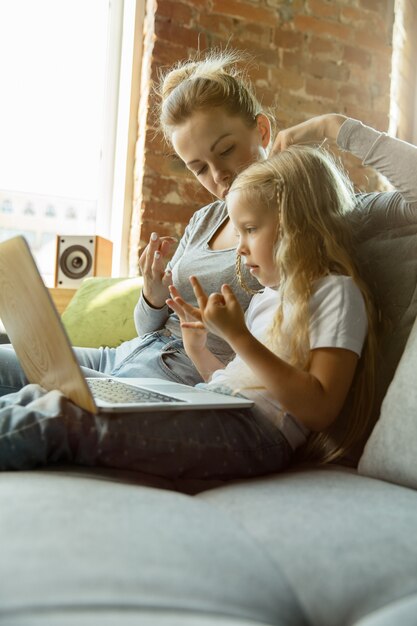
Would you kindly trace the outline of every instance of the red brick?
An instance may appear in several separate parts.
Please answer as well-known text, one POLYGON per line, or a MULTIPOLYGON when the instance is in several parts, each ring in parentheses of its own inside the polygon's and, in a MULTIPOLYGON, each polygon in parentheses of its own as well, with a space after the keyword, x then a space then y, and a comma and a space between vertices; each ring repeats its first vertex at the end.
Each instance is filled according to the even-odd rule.
POLYGON ((338 53, 340 44, 328 39, 324 39, 314 36, 309 43, 308 47, 311 54, 316 55, 327 55, 332 58, 338 53))
POLYGON ((374 112, 376 113, 385 115, 386 113, 389 109, 390 103, 389 94, 387 93, 388 94, 382 96, 373 98, 372 103, 372 107, 374 112))
POLYGON ((180 44, 189 48, 193 48, 198 49, 200 39, 204 47, 206 45, 205 34, 196 30, 176 25, 167 21, 163 21, 157 18, 155 25, 155 33, 156 37, 174 44, 180 44))
POLYGON ((275 107, 277 100, 277 93, 275 87, 273 89, 265 87, 259 95, 259 100, 263 108, 275 107))
POLYGON ((182 45, 171 43, 157 39, 154 44, 153 69, 157 70, 161 67, 169 67, 177 61, 185 59, 188 57, 188 48, 182 45))
POLYGON ((193 16, 193 12, 192 8, 188 5, 181 2, 177 0, 175 3, 169 0, 157 0, 157 15, 167 18, 171 21, 174 21, 183 25, 189 25, 193 16))
POLYGON ((248 65, 249 69, 252 64, 255 66, 261 64, 276 66, 279 62, 279 58, 278 51, 271 47, 261 46, 249 41, 244 42, 236 37, 233 41, 233 47, 241 50, 249 55, 251 61, 248 65))
POLYGON ((370 17, 366 12, 357 8, 351 6, 341 7, 340 18, 343 23, 353 24, 355 28, 363 28, 367 23, 369 27, 373 27, 374 22, 373 20, 374 16, 370 17))
POLYGON ((255 84, 258 82, 267 82, 270 80, 269 65, 261 64, 256 64, 255 66, 250 68, 248 72, 251 80, 255 84))
POLYGON ((334 37, 341 40, 350 41, 353 39, 353 32, 351 28, 345 25, 327 20, 318 19, 307 15, 296 15, 294 18, 294 24, 296 29, 302 32, 312 32, 322 36, 334 37))
POLYGON ((369 53, 361 48, 356 47, 352 46, 346 45, 343 50, 343 59, 347 62, 351 64, 359 65, 363 68, 369 68, 371 61, 371 57, 369 53))
POLYGON ((145 141, 145 145, 151 149, 156 152, 164 152, 166 149, 166 143, 164 139, 161 134, 156 132, 155 129, 147 128, 146 132, 145 141))
POLYGON ((269 28, 264 25, 253 24, 249 24, 241 22, 238 22, 233 30, 234 36, 234 40, 245 41, 254 43, 259 46, 269 46, 273 38, 273 25, 269 28))
POLYGON ((179 188, 181 196, 185 204, 192 206, 194 210, 205 205, 214 200, 213 196, 199 183, 190 172, 188 177, 185 177, 180 181, 179 188))
POLYGON ((190 5, 194 8, 198 10, 203 12, 207 12, 207 0, 183 0, 184 3, 190 5))
POLYGON ((331 81, 323 79, 307 78, 306 81, 306 93, 314 96, 326 98, 332 100, 337 100, 338 94, 338 89, 336 85, 331 81))
POLYGON ((299 73, 288 71, 284 69, 276 68, 271 68, 271 81, 275 88, 297 91, 304 88, 304 77, 299 73))
POLYGON ((161 236, 172 236, 178 238, 182 235, 184 228, 184 224, 171 223, 167 222, 152 220, 148 220, 144 214, 142 216, 142 221, 140 231, 139 250, 138 255, 139 257, 141 252, 148 243, 151 233, 156 231, 161 236))
POLYGON ((377 14, 382 14, 386 15, 387 9, 390 3, 386 2, 381 2, 381 0, 359 0, 359 7, 366 10, 371 11, 377 14))
POLYGON ((156 154, 147 150, 145 154, 146 169, 146 173, 152 176, 159 175, 157 176, 178 177, 184 177, 189 176, 184 165, 181 166, 177 165, 178 160, 171 156, 160 154, 156 154))
POLYGON ((317 59, 315 59, 305 64, 303 69, 304 73, 319 78, 326 78, 335 81, 348 81, 350 73, 347 65, 338 62, 330 61, 324 61, 317 59))
POLYGON ((299 48, 302 46, 304 39, 302 33, 290 30, 286 30, 278 28, 275 31, 274 42, 277 47, 286 49, 299 48))
POLYGON ((377 54, 379 55, 373 54, 372 57, 371 69, 370 70, 372 74, 374 80, 387 85, 388 88, 390 84, 391 60, 392 62, 391 54, 385 55, 377 54))
POLYGON ((387 131, 389 122, 388 112, 383 113, 372 111, 368 109, 364 109, 356 106, 352 104, 348 104, 345 108, 345 114, 356 119, 360 120, 366 124, 379 130, 385 132, 387 131))
POLYGON ((284 51, 282 64, 284 68, 296 68, 301 71, 304 65, 306 59, 306 55, 302 49, 294 51, 284 51))
POLYGON ((178 206, 177 204, 171 204, 162 202, 148 201, 145 205, 144 216, 145 214, 147 220, 151 220, 155 222, 175 222, 183 224, 187 224, 193 212, 192 208, 188 210, 178 206))
MULTIPOLYGON (((370 80, 370 68, 363 68, 357 65, 349 64, 350 72, 350 81, 349 81, 352 85, 356 85, 363 86, 368 84, 370 80)), ((375 78, 372 73, 372 79, 375 80, 375 78)))
POLYGON ((347 102, 352 103, 361 107, 370 107, 371 109, 372 104, 370 96, 367 88, 363 86, 356 86, 351 84, 347 84, 340 87, 340 96, 343 102, 347 102))
POLYGON ((210 13, 201 13, 197 20, 200 27, 209 31, 230 36, 230 33, 234 31, 235 25, 235 20, 229 17, 220 15, 214 15, 210 13))
POLYGON ((336 2, 325 2, 322 0, 308 0, 307 5, 313 15, 317 17, 322 17, 338 19, 339 15, 339 8, 336 2))
POLYGON ((279 97, 278 102, 280 109, 290 112, 293 119, 295 117, 297 121, 303 121, 311 117, 327 112, 329 112, 328 103, 323 104, 321 101, 299 94, 294 95, 284 91, 279 97))
POLYGON ((157 198, 162 200, 171 194, 178 194, 178 181, 172 178, 157 177, 146 175, 143 180, 143 195, 145 200, 157 198))
POLYGON ((364 30, 359 30, 355 31, 355 42, 358 46, 369 49, 375 51, 386 53, 390 48, 386 41, 386 37, 382 34, 377 33, 373 30, 368 29, 364 30))
POLYGON ((274 10, 259 6, 254 6, 242 0, 212 0, 212 12, 214 13, 227 15, 257 23, 272 25, 280 22, 279 14, 274 10))

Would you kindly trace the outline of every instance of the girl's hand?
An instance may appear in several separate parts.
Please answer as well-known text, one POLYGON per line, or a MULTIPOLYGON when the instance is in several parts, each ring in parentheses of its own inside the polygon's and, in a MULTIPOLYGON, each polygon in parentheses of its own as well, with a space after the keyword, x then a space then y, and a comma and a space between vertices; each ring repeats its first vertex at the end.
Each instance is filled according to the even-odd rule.
POLYGON ((156 233, 152 233, 149 243, 143 251, 139 260, 139 265, 143 278, 143 295, 148 303, 155 308, 163 308, 166 299, 169 295, 168 287, 172 282, 172 276, 170 271, 166 269, 167 260, 170 258, 173 244, 176 243, 176 239, 168 236, 164 237, 159 237, 156 233))
POLYGON ((191 276, 190 280, 199 305, 199 309, 202 321, 207 330, 214 333, 229 343, 233 343, 235 337, 240 337, 244 332, 249 332, 246 325, 243 311, 238 301, 229 285, 222 285, 221 289, 221 293, 212 293, 209 297, 205 292, 195 276, 191 276))
POLYGON ((200 352, 205 349, 207 338, 207 331, 202 321, 200 310, 194 307, 182 299, 177 289, 172 284, 169 289, 171 297, 165 301, 172 310, 179 316, 184 346, 187 353, 191 358, 200 352))
POLYGON ((315 144, 320 143, 327 139, 335 143, 340 127, 347 118, 345 116, 336 114, 326 114, 314 117, 306 121, 281 131, 278 133, 270 153, 273 154, 282 151, 294 144, 315 144))

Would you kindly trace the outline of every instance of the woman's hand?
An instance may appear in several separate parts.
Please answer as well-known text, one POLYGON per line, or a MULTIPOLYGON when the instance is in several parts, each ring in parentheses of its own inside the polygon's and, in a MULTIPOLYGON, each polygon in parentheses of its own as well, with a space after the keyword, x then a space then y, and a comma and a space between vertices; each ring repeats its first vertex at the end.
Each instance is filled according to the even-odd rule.
POLYGON ((198 280, 195 276, 191 276, 190 280, 199 305, 199 311, 201 316, 201 320, 206 329, 222 338, 230 344, 233 343, 234 338, 249 332, 246 325, 243 311, 238 301, 229 285, 222 285, 221 289, 221 293, 213 293, 208 296, 203 289, 198 280))
POLYGON ((170 258, 173 244, 176 243, 176 239, 168 236, 164 237, 159 237, 156 233, 152 233, 149 243, 143 251, 140 257, 139 262, 140 269, 143 277, 143 295, 148 303, 155 308, 163 308, 166 299, 169 295, 168 287, 172 282, 172 276, 170 271, 166 269, 167 260, 170 258))
POLYGON ((340 127, 347 118, 345 116, 337 114, 324 114, 326 115, 317 116, 299 124, 283 130, 279 132, 272 147, 271 154, 283 151, 290 146, 296 144, 315 144, 320 143, 326 139, 335 143, 340 127))

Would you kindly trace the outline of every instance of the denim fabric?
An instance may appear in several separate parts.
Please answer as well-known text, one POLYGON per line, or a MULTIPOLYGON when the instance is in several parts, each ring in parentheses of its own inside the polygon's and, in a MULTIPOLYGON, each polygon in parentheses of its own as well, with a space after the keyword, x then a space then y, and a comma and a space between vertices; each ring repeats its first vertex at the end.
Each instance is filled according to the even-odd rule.
POLYGON ((153 332, 131 340, 114 349, 103 348, 99 370, 109 372, 114 376, 121 377, 157 377, 185 384, 192 385, 202 381, 202 378, 185 352, 182 340, 175 337, 166 330, 153 332))
MULTIPOLYGON (((119 377, 156 377, 192 385, 202 381, 198 372, 184 351, 182 340, 174 337, 167 331, 157 331, 125 342, 117 348, 74 348, 75 355, 82 368, 85 376, 94 377, 102 375, 111 375, 119 377)), ((10 344, 0 345, 0 396, 18 391, 28 382, 22 370, 13 348, 10 344)))
POLYGON ((36 385, 28 385, 20 391, 0 398, 0 470, 20 470, 58 463, 70 463, 89 466, 93 465, 134 470, 170 478, 215 478, 224 479, 249 477, 280 471, 289 465, 292 449, 280 431, 254 409, 240 409, 172 411, 93 416, 71 403, 58 391, 47 392, 36 385))

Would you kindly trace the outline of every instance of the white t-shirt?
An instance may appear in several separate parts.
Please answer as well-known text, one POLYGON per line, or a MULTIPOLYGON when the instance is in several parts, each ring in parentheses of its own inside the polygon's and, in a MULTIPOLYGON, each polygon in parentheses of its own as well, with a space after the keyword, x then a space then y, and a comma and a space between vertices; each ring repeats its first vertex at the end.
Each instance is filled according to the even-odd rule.
MULTIPOLYGON (((360 357, 367 330, 367 318, 364 300, 358 287, 349 276, 329 275, 316 281, 314 292, 310 301, 310 316, 309 333, 310 349, 321 348, 341 348, 351 350, 360 357)), ((283 412, 278 402, 264 389, 248 389, 248 387, 262 387, 261 383, 253 372, 237 354, 234 359, 223 369, 217 370, 213 373, 209 385, 224 385, 254 400, 259 411, 277 424, 294 448, 305 442, 308 431, 295 417, 283 412)), ((266 336, 279 303, 280 291, 266 288, 261 292, 253 297, 245 315, 247 325, 251 333, 263 344, 268 345, 266 336)), ((291 304, 286 304, 284 308, 284 331, 291 316, 291 304)))

